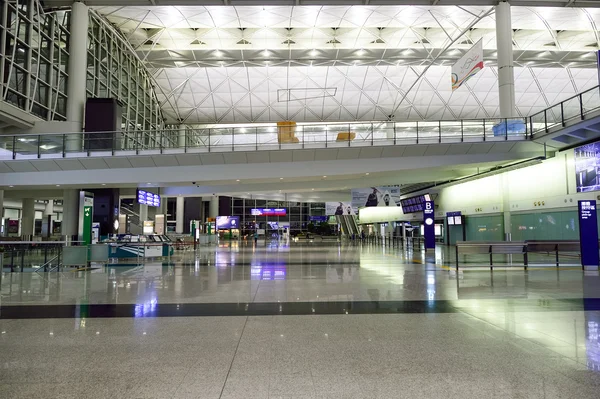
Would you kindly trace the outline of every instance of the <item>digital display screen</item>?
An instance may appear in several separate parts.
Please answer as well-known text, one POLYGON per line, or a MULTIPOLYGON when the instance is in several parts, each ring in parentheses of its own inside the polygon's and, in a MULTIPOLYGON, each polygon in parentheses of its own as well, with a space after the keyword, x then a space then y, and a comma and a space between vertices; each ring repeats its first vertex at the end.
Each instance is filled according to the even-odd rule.
POLYGON ((251 215, 256 216, 286 216, 287 213, 285 208, 258 208, 256 209, 251 209, 251 215))
POLYGON ((239 229, 239 217, 237 216, 218 216, 216 219, 216 226, 217 230, 238 229, 239 229))
POLYGON ((450 216, 452 217, 448 217, 448 225, 452 225, 456 224, 454 222, 454 217, 450 216))
POLYGON ((159 207, 161 204, 161 200, 160 195, 138 189, 137 192, 137 202, 140 204, 156 207, 159 207))
POLYGON ((403 213, 407 214, 409 213, 422 212, 424 209, 424 203, 430 200, 430 196, 431 195, 427 194, 417 196, 408 198, 406 198, 401 200, 400 203, 402 207, 403 213))
POLYGON ((454 224, 457 225, 461 225, 462 223, 462 217, 460 216, 454 216, 454 224))

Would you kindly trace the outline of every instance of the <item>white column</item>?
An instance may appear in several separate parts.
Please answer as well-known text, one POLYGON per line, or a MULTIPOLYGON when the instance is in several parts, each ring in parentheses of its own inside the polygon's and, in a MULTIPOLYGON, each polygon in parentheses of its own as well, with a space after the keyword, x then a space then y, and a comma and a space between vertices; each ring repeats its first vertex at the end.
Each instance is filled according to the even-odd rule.
POLYGON ((219 198, 220 197, 216 196, 210 199, 209 208, 209 218, 215 218, 218 216, 219 210, 219 198))
POLYGON ((80 195, 78 190, 64 190, 63 195, 63 213, 61 225, 61 234, 69 240, 78 234, 79 218, 79 205, 80 195))
POLYGON ((515 116, 515 92, 514 73, 513 50, 512 44, 513 34, 511 20, 511 8, 508 2, 502 1, 496 7, 496 30, 497 52, 498 74, 499 95, 500 107, 500 117, 505 118, 509 118, 515 116))
POLYGON ((184 197, 177 197, 176 202, 176 233, 178 234, 182 234, 184 230, 184 197))
POLYGON ((507 173, 503 173, 505 174, 500 175, 500 191, 502 196, 502 200, 504 228, 504 238, 507 242, 512 240, 511 235, 512 234, 510 203, 509 177, 507 173))
POLYGON ((178 147, 183 148, 187 147, 186 146, 186 126, 184 125, 179 125, 178 140, 178 147))
MULTIPOLYGON (((68 122, 72 122, 78 131, 82 131, 83 127, 85 101, 87 97, 86 89, 87 56, 89 23, 88 8, 84 3, 78 1, 73 3, 71 10, 69 49, 67 100, 67 107, 66 114, 68 122)), ((82 151, 82 143, 81 136, 75 135, 67 136, 66 147, 66 151, 82 151)))
POLYGON ((21 236, 33 236, 34 232, 35 210, 35 200, 32 198, 27 198, 22 200, 21 226, 21 236))
POLYGON ((139 207, 139 213, 140 223, 143 228, 143 222, 148 220, 148 205, 140 204, 139 207))
POLYGON ((48 203, 46 203, 45 209, 43 215, 44 217, 51 216, 54 214, 54 200, 49 200, 48 203))
POLYGON ((4 194, 4 190, 0 190, 0 226, 1 228, 0 233, 0 237, 5 236, 6 234, 6 230, 7 226, 4 225, 4 213, 3 208, 4 194))

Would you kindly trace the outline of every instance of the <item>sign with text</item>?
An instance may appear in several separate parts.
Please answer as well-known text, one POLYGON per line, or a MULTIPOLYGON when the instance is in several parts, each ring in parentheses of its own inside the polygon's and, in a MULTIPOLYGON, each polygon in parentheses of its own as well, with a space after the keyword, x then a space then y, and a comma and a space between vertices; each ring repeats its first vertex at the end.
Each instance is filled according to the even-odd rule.
POLYGON ((160 207, 161 203, 161 200, 160 195, 145 191, 146 190, 139 190, 138 188, 137 193, 137 202, 140 204, 146 205, 154 207, 160 207))
POLYGON ((578 201, 579 230, 580 232, 580 246, 582 266, 598 266, 600 261, 599 256, 598 233, 597 219, 596 200, 586 201, 578 201))
POLYGON ((285 208, 257 208, 255 209, 251 209, 251 215, 256 216, 286 216, 287 213, 285 208))
POLYGON ((356 215, 356 209, 354 209, 350 203, 344 202, 326 202, 326 215, 356 215))
POLYGON ((237 216, 220 216, 216 218, 216 229, 218 230, 239 229, 239 222, 240 218, 237 216))
POLYGON ((366 207, 398 206, 400 205, 400 188, 392 186, 384 186, 380 187, 373 187, 358 189, 352 189, 351 208, 356 212, 359 208, 366 207))
POLYGON ((433 201, 426 201, 424 204, 423 214, 424 216, 424 232, 425 250, 430 249, 435 249, 435 207, 433 201))

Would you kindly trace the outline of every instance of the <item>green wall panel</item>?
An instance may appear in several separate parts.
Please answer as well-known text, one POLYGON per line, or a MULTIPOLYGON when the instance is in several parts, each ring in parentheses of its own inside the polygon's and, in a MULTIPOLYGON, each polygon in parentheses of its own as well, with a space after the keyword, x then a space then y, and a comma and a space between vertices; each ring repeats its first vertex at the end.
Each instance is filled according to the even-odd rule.
POLYGON ((512 214, 511 217, 512 224, 511 228, 513 241, 534 240, 579 240, 579 228, 577 215, 577 211, 564 211, 544 212, 521 214, 512 214))
POLYGON ((485 216, 467 216, 465 224, 466 236, 467 241, 504 241, 503 215, 487 215, 485 216))

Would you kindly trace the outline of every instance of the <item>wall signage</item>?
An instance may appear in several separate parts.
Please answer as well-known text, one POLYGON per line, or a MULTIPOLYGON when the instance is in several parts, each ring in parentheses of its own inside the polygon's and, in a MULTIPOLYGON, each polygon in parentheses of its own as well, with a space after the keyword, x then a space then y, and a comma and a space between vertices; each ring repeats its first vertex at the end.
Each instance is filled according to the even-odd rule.
POLYGON ((423 203, 424 227, 425 250, 430 249, 435 249, 435 207, 433 201, 427 201, 423 203))
POLYGON ((598 266, 600 261, 599 256, 598 233, 597 219, 596 200, 583 200, 578 202, 579 229, 580 231, 580 245, 582 266, 598 266))

